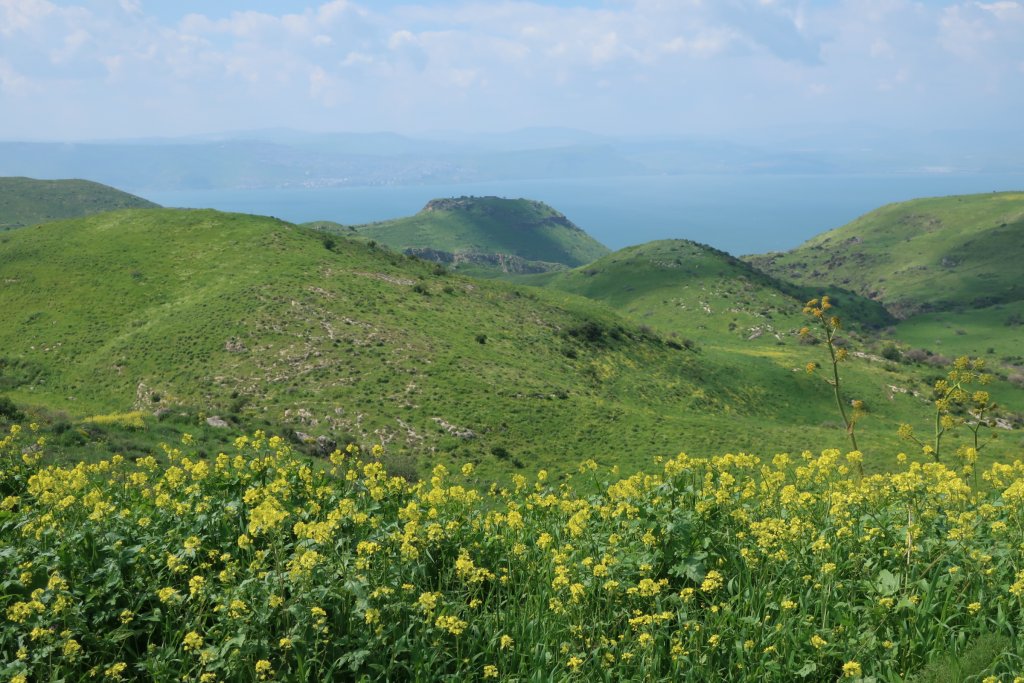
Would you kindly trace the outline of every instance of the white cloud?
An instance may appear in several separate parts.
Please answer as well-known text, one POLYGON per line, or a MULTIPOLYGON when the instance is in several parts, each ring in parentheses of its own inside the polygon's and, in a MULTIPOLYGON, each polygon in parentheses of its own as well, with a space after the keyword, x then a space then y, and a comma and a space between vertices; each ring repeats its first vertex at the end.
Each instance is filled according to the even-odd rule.
POLYGON ((516 127, 537 123, 599 128, 634 123, 645 128, 711 128, 745 123, 751 116, 777 121, 867 117, 911 121, 916 107, 954 118, 973 97, 976 111, 1020 111, 1024 97, 1024 3, 1003 1, 925 3, 912 0, 837 0, 828 4, 796 0, 619 0, 586 7, 565 7, 522 0, 411 0, 399 5, 354 0, 312 1, 300 12, 249 11, 192 13, 175 20, 159 20, 138 0, 119 0, 101 5, 54 4, 45 0, 0 0, 0 108, 15 113, 26 131, 47 126, 46 104, 54 98, 83 103, 83 127, 114 134, 130 125, 181 126, 183 102, 190 105, 189 124, 210 129, 237 128, 235 116, 263 117, 263 125, 288 125, 297 110, 322 127, 338 127, 337 107, 357 99, 361 103, 344 124, 363 128, 516 127), (53 95, 43 98, 28 84, 36 84, 53 95))
POLYGON ((15 70, 7 60, 0 58, 0 94, 24 94, 31 91, 31 85, 30 81, 15 70))
POLYGON ((44 0, 0 0, 0 34, 9 35, 25 30, 37 24, 44 18, 53 13, 56 9, 54 5, 44 0))

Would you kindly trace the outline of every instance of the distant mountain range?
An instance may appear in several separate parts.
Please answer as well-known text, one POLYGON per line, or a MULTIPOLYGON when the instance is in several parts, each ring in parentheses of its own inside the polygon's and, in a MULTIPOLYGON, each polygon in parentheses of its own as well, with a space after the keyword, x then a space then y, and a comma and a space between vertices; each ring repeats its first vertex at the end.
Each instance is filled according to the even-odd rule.
POLYGON ((82 142, 0 142, 0 174, 39 177, 85 177, 134 191, 157 190, 439 184, 526 179, 605 177, 700 173, 894 173, 1019 172, 1024 170, 1024 150, 1013 135, 991 144, 997 133, 945 132, 941 135, 852 128, 828 135, 777 131, 739 141, 693 136, 605 136, 569 129, 532 129, 492 135, 434 135, 415 138, 391 133, 309 133, 280 129, 181 138, 82 142))

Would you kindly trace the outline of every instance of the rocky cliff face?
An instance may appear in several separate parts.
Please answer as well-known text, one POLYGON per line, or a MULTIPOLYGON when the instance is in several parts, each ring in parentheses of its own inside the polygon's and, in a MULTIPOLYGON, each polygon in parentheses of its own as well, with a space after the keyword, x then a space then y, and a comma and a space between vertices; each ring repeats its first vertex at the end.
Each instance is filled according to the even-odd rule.
POLYGON ((403 251, 405 254, 457 268, 461 265, 476 265, 499 269, 502 273, 528 274, 548 272, 554 270, 565 270, 565 265, 540 261, 530 261, 516 255, 497 253, 453 252, 442 251, 429 248, 410 248, 403 251))

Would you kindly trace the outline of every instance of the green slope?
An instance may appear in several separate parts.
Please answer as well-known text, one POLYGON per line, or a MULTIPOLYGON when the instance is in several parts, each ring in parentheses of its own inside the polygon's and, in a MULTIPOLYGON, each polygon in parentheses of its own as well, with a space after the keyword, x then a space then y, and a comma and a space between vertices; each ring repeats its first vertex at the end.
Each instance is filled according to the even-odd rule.
MULTIPOLYGON (((782 282, 719 250, 686 240, 664 240, 626 248, 572 271, 522 277, 518 281, 589 297, 605 304, 636 322, 700 351, 702 361, 709 369, 726 368, 729 376, 716 376, 717 383, 748 388, 750 401, 763 403, 765 422, 797 430, 828 424, 837 417, 821 410, 830 407, 829 386, 818 380, 809 382, 801 369, 809 362, 826 363, 826 350, 802 343, 797 331, 807 322, 801 312, 803 302, 828 291, 782 282)), ((879 303, 833 288, 833 301, 846 326, 843 335, 854 354, 842 370, 847 397, 863 400, 872 410, 862 423, 860 443, 868 453, 892 453, 907 446, 892 439, 899 422, 921 420, 928 410, 929 387, 939 369, 929 364, 894 364, 879 357, 883 346, 883 328, 895 322, 879 303)), ((1024 393, 1004 380, 990 387, 997 398, 1014 412, 1024 409, 1024 393)), ((1003 373, 1008 379, 1012 368, 1003 373)))
MULTIPOLYGON (((389 456, 413 459, 419 468, 473 458, 489 475, 542 466, 561 473, 585 457, 635 470, 655 454, 796 451, 845 446, 827 383, 802 371, 808 360, 823 360, 821 349, 801 345, 794 336, 798 303, 766 285, 768 279, 723 255, 687 242, 656 243, 633 249, 634 263, 607 258, 606 304, 570 293, 466 278, 356 239, 345 239, 267 218, 210 211, 130 210, 24 228, 0 235, 0 350, 0 389, 25 410, 65 411, 75 433, 87 431, 83 418, 133 410, 183 415, 185 431, 208 434, 204 418, 218 415, 239 429, 289 429, 363 444, 384 443, 389 456), (633 299, 613 296, 629 272, 635 274, 633 299), (670 283, 692 267, 694 279, 670 283)), ((924 389, 927 372, 859 360, 849 366, 850 393, 872 407, 862 442, 872 469, 883 468, 900 446, 894 434, 899 420, 927 421, 928 398, 889 388, 924 389)), ((583 269, 548 279, 598 282, 583 269)))
MULTIPOLYGON (((150 210, 117 212, 12 231, 0 237, 0 306, 7 317, 0 331, 0 383, 17 403, 65 411, 74 419, 117 411, 165 409, 197 416, 218 415, 240 425, 287 426, 310 434, 386 443, 390 453, 420 454, 422 467, 432 458, 473 457, 496 472, 536 462, 557 470, 588 456, 634 468, 655 453, 751 448, 778 432, 735 429, 740 419, 762 420, 765 398, 778 390, 722 381, 730 373, 584 299, 437 273, 432 265, 355 241, 333 238, 272 219, 210 211, 150 210)), ((800 439, 812 447, 814 433, 800 439)))
POLYGON ((1024 256, 1024 192, 921 199, 885 206, 846 225, 813 238, 792 251, 748 257, 754 266, 779 278, 802 284, 843 286, 880 302, 902 319, 921 312, 969 309, 1024 299, 1020 265, 1024 256))
POLYGON ((157 204, 99 183, 83 180, 39 180, 21 177, 0 177, 0 230, 128 208, 156 208, 157 204))
POLYGON ((507 199, 495 197, 463 197, 433 200, 414 216, 357 227, 359 234, 401 251, 446 264, 458 269, 483 275, 507 272, 540 272, 585 264, 608 253, 607 249, 557 211, 543 203, 524 199, 507 199))
MULTIPOLYGON (((756 270, 746 263, 722 251, 688 240, 662 240, 625 248, 587 265, 569 271, 522 278, 518 281, 573 293, 604 302, 638 320, 662 329, 689 335, 720 337, 728 343, 760 340, 759 343, 777 343, 788 329, 801 327, 801 302, 820 294, 815 290, 780 281, 756 270)), ((857 296, 836 291, 834 299, 848 318, 872 326, 887 325, 892 320, 880 306, 857 296)))

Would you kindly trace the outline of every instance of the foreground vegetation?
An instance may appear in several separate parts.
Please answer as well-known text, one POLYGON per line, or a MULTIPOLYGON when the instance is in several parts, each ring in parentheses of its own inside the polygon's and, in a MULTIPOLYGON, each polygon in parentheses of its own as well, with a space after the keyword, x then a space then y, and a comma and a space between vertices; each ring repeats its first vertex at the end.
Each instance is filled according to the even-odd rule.
POLYGON ((572 479, 555 486, 542 471, 501 487, 477 480, 471 464, 454 473, 439 464, 429 479, 414 483, 386 474, 379 445, 364 459, 355 447, 315 462, 295 456, 280 438, 239 437, 232 453, 200 459, 187 443, 166 450, 167 466, 148 456, 61 467, 38 465, 46 446, 29 430, 13 427, 0 443, 0 533, 3 537, 0 646, 5 680, 328 680, 332 679, 495 680, 901 680, 937 657, 982 652, 978 672, 1007 682, 1024 669, 1024 547, 1024 463, 994 466, 975 479, 969 470, 897 456, 896 472, 859 477, 859 452, 777 455, 769 462, 744 454, 699 459, 681 455, 659 463, 656 471, 621 479, 587 461, 572 479))

